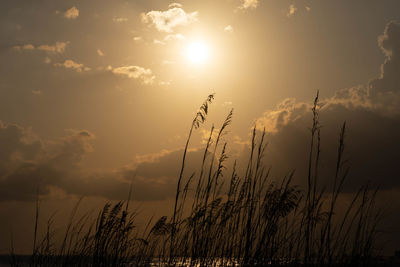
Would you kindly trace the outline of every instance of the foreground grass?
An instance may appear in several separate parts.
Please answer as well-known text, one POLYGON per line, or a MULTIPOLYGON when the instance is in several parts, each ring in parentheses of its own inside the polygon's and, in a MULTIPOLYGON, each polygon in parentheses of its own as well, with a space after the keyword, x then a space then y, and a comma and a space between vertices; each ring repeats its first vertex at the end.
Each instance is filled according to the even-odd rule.
MULTIPOLYGON (((128 210, 129 201, 105 205, 94 222, 87 216, 75 218, 76 207, 67 226, 61 246, 55 246, 51 218, 49 219, 45 236, 39 239, 37 235, 39 205, 37 210, 33 251, 30 261, 30 266, 146 266, 153 265, 166 266, 232 266, 236 265, 283 266, 377 266, 375 245, 379 215, 374 208, 375 190, 371 190, 367 185, 360 188, 344 211, 337 215, 337 206, 348 172, 343 163, 346 123, 342 125, 338 138, 338 149, 335 173, 332 173, 333 187, 328 193, 319 188, 318 174, 320 153, 320 132, 318 94, 314 101, 309 150, 304 152, 308 157, 308 172, 305 177, 307 187, 302 191, 292 183, 293 173, 285 177, 278 183, 271 180, 268 168, 262 164, 266 145, 265 130, 260 133, 254 127, 250 147, 251 151, 244 173, 238 174, 236 162, 231 170, 225 170, 227 143, 222 142, 222 136, 231 123, 232 110, 217 133, 212 127, 204 152, 198 175, 193 174, 187 177, 184 174, 187 153, 192 134, 206 119, 208 108, 214 97, 210 95, 202 105, 192 122, 183 155, 181 169, 178 178, 173 212, 170 217, 164 216, 154 222, 150 221, 145 229, 140 231, 135 228, 136 213, 128 210)), ((17 259, 12 257, 14 266, 18 265, 17 259)))

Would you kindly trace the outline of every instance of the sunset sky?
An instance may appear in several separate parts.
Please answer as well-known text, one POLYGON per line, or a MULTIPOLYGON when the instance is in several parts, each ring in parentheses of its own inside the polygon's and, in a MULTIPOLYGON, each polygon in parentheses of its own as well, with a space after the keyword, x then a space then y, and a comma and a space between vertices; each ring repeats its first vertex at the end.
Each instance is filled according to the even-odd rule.
MULTIPOLYGON (((88 198, 87 208, 108 200, 126 200, 131 179, 135 174, 132 199, 142 207, 153 207, 152 212, 158 215, 169 212, 162 210, 173 196, 183 148, 193 116, 205 98, 212 93, 216 93, 206 124, 196 131, 192 142, 188 169, 197 167, 207 134, 213 122, 218 129, 230 110, 234 109, 233 122, 225 139, 228 143, 230 159, 246 157, 252 127, 266 128, 269 144, 265 157, 267 165, 271 165, 277 178, 294 169, 299 173, 296 183, 301 184, 305 166, 311 125, 311 104, 318 89, 322 105, 320 117, 324 171, 334 166, 338 132, 343 121, 347 121, 346 154, 351 170, 345 192, 351 194, 368 181, 382 189, 381 206, 389 206, 388 217, 400 212, 400 173, 398 169, 400 151, 400 0, 183 0, 178 2, 155 0, 66 0, 2 0, 0 13, 0 237, 0 254, 8 252, 10 228, 14 233, 20 253, 29 252, 32 233, 35 200, 38 187, 43 204, 43 213, 50 214, 56 210, 68 213, 72 204, 81 196, 88 198)), ((400 223, 399 215, 386 222, 387 232, 393 233, 389 249, 400 248, 400 232, 392 226, 400 223)))

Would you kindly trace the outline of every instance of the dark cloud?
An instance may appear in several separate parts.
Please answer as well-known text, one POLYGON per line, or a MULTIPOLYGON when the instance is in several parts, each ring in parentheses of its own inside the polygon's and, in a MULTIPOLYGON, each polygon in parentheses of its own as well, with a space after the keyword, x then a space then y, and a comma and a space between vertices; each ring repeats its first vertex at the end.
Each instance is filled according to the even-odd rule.
MULTIPOLYGON (((385 61, 381 68, 381 75, 365 86, 361 86, 340 90, 332 97, 321 101, 322 106, 320 110, 321 134, 321 165, 320 174, 324 184, 328 186, 333 177, 336 160, 338 140, 341 126, 345 120, 347 123, 346 142, 345 146, 347 163, 351 170, 346 189, 353 190, 369 181, 386 189, 400 186, 400 177, 397 166, 397 160, 400 155, 400 144, 397 139, 400 134, 400 56, 399 50, 400 30, 400 23, 390 22, 385 29, 383 35, 379 37, 379 45, 384 52, 386 57, 385 61)), ((275 110, 265 112, 263 116, 257 120, 258 124, 265 126, 269 134, 269 140, 268 157, 277 174, 282 175, 292 169, 296 169, 297 183, 304 184, 307 171, 307 159, 310 141, 310 130, 312 121, 311 112, 311 103, 298 102, 293 99, 287 99, 277 106, 275 110)))
MULTIPOLYGON (((347 130, 345 138, 345 152, 346 166, 350 167, 350 173, 347 183, 347 190, 356 190, 361 185, 369 181, 386 189, 400 186, 399 175, 397 171, 397 159, 399 155, 400 143, 396 140, 400 134, 400 118, 387 116, 366 108, 359 108, 351 109, 339 104, 327 106, 320 111, 321 133, 321 147, 320 178, 325 186, 331 186, 335 170, 340 128, 345 120, 347 124, 347 130)), ((308 155, 311 137, 310 129, 312 122, 311 110, 296 119, 288 120, 287 124, 280 127, 277 133, 269 133, 268 138, 268 147, 266 157, 267 163, 271 165, 276 176, 280 177, 295 169, 295 183, 304 185, 306 181, 308 155)))
MULTIPOLYGON (((28 129, 12 124, 0 123, 0 201, 13 200, 31 201, 35 199, 38 191, 42 197, 51 197, 52 189, 60 189, 68 194, 83 196, 97 196, 115 200, 126 199, 132 182, 133 191, 132 198, 136 200, 162 200, 173 196, 176 186, 176 180, 179 172, 180 162, 183 151, 179 150, 169 151, 165 150, 160 153, 141 156, 137 158, 135 165, 125 167, 117 170, 103 171, 87 171, 81 164, 84 157, 93 150, 91 142, 95 135, 87 131, 69 130, 69 135, 60 139, 51 141, 39 139, 28 129)), ((187 175, 195 171, 189 166, 194 166, 196 162, 202 160, 199 151, 191 151, 188 162, 187 175)))
POLYGON ((45 142, 37 138, 28 130, 16 125, 2 123, 0 129, 0 145, 1 149, 0 156, 2 163, 0 167, 0 200, 31 200, 35 198, 38 190, 41 195, 49 195, 51 185, 56 187, 65 184, 67 180, 72 179, 79 171, 82 158, 93 149, 89 143, 93 136, 90 132, 84 131, 71 131, 70 135, 59 140, 45 142))
POLYGON ((32 141, 33 137, 30 131, 22 128, 17 125, 13 124, 5 124, 0 121, 0 141, 1 145, 0 154, 0 164, 3 168, 11 164, 14 159, 18 158, 22 158, 25 160, 31 160, 35 159, 37 155, 40 150, 41 146, 40 142, 36 141, 32 141))
MULTIPOLYGON (((72 179, 65 182, 68 182, 59 186, 67 192, 78 195, 98 196, 116 200, 127 199, 130 187, 132 182, 132 199, 146 201, 164 200, 173 197, 176 189, 176 184, 182 157, 183 149, 169 151, 165 150, 160 153, 146 155, 138 158, 134 166, 129 166, 116 170, 105 172, 96 172, 81 176, 80 180, 72 179)), ((188 152, 187 168, 186 166, 185 177, 189 177, 195 170, 194 166, 199 165, 201 158, 201 152, 196 150, 188 152)))

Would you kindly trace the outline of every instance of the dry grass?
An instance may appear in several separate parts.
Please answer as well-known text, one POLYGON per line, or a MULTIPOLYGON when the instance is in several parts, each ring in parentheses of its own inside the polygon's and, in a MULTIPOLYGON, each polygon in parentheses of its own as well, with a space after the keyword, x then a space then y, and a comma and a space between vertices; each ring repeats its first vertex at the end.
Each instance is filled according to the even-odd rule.
POLYGON ((144 231, 138 231, 135 227, 136 212, 128 212, 128 201, 105 205, 94 222, 86 215, 80 218, 74 218, 78 203, 72 214, 60 249, 53 242, 52 218, 48 220, 46 235, 38 243, 36 235, 39 212, 38 205, 35 223, 35 237, 31 261, 31 266, 121 266, 130 265, 137 266, 160 265, 210 266, 256 265, 263 266, 376 266, 374 244, 376 238, 379 215, 374 208, 374 201, 377 190, 372 190, 366 185, 360 188, 341 217, 337 215, 337 206, 348 172, 343 160, 346 124, 338 132, 338 150, 335 173, 332 174, 333 188, 327 192, 319 188, 320 131, 318 93, 312 110, 313 117, 308 155, 308 172, 305 176, 307 185, 304 191, 292 184, 293 172, 278 183, 271 180, 268 168, 262 164, 266 145, 266 132, 253 129, 250 155, 244 174, 238 174, 235 162, 233 170, 226 170, 226 143, 221 143, 224 134, 232 119, 232 110, 218 131, 216 141, 211 140, 216 129, 212 128, 200 165, 199 175, 184 176, 186 156, 192 134, 206 119, 209 105, 215 96, 209 95, 192 122, 183 155, 181 168, 178 178, 173 214, 169 217, 163 216, 154 223, 150 221, 144 231))

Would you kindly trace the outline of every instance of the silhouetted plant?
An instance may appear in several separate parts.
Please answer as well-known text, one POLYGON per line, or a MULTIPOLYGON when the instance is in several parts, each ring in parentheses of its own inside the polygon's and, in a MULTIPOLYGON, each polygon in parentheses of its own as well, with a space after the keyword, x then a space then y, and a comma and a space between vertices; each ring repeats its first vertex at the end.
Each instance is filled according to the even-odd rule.
MULTIPOLYGON (((152 264, 160 266, 170 265, 177 266, 224 266, 251 265, 266 266, 361 266, 376 265, 374 245, 379 217, 374 208, 374 202, 377 190, 371 190, 368 185, 361 187, 340 217, 337 213, 337 207, 349 170, 343 158, 345 146, 346 122, 340 130, 335 172, 332 176, 332 189, 328 192, 319 188, 319 166, 321 138, 319 116, 319 94, 317 93, 312 109, 313 116, 310 145, 308 153, 308 170, 305 176, 306 188, 302 189, 293 184, 294 171, 279 181, 271 181, 270 170, 263 163, 266 146, 266 130, 259 132, 253 127, 248 163, 243 174, 238 173, 236 160, 228 178, 226 174, 227 144, 222 138, 232 120, 233 111, 229 112, 214 140, 215 129, 212 125, 201 162, 199 175, 192 174, 185 178, 184 173, 187 153, 193 130, 198 128, 205 120, 214 95, 209 95, 193 119, 183 153, 181 168, 178 177, 173 213, 170 218, 163 216, 153 223, 151 219, 143 231, 135 227, 135 213, 128 210, 129 197, 124 210, 124 202, 105 205, 98 215, 96 221, 92 222, 87 214, 75 220, 75 215, 79 202, 72 211, 60 249, 53 243, 52 217, 48 222, 46 234, 41 242, 37 243, 35 234, 31 264, 33 266, 88 266, 148 266, 152 264)), ((39 205, 38 200, 35 224, 35 233, 38 227, 39 205)))

